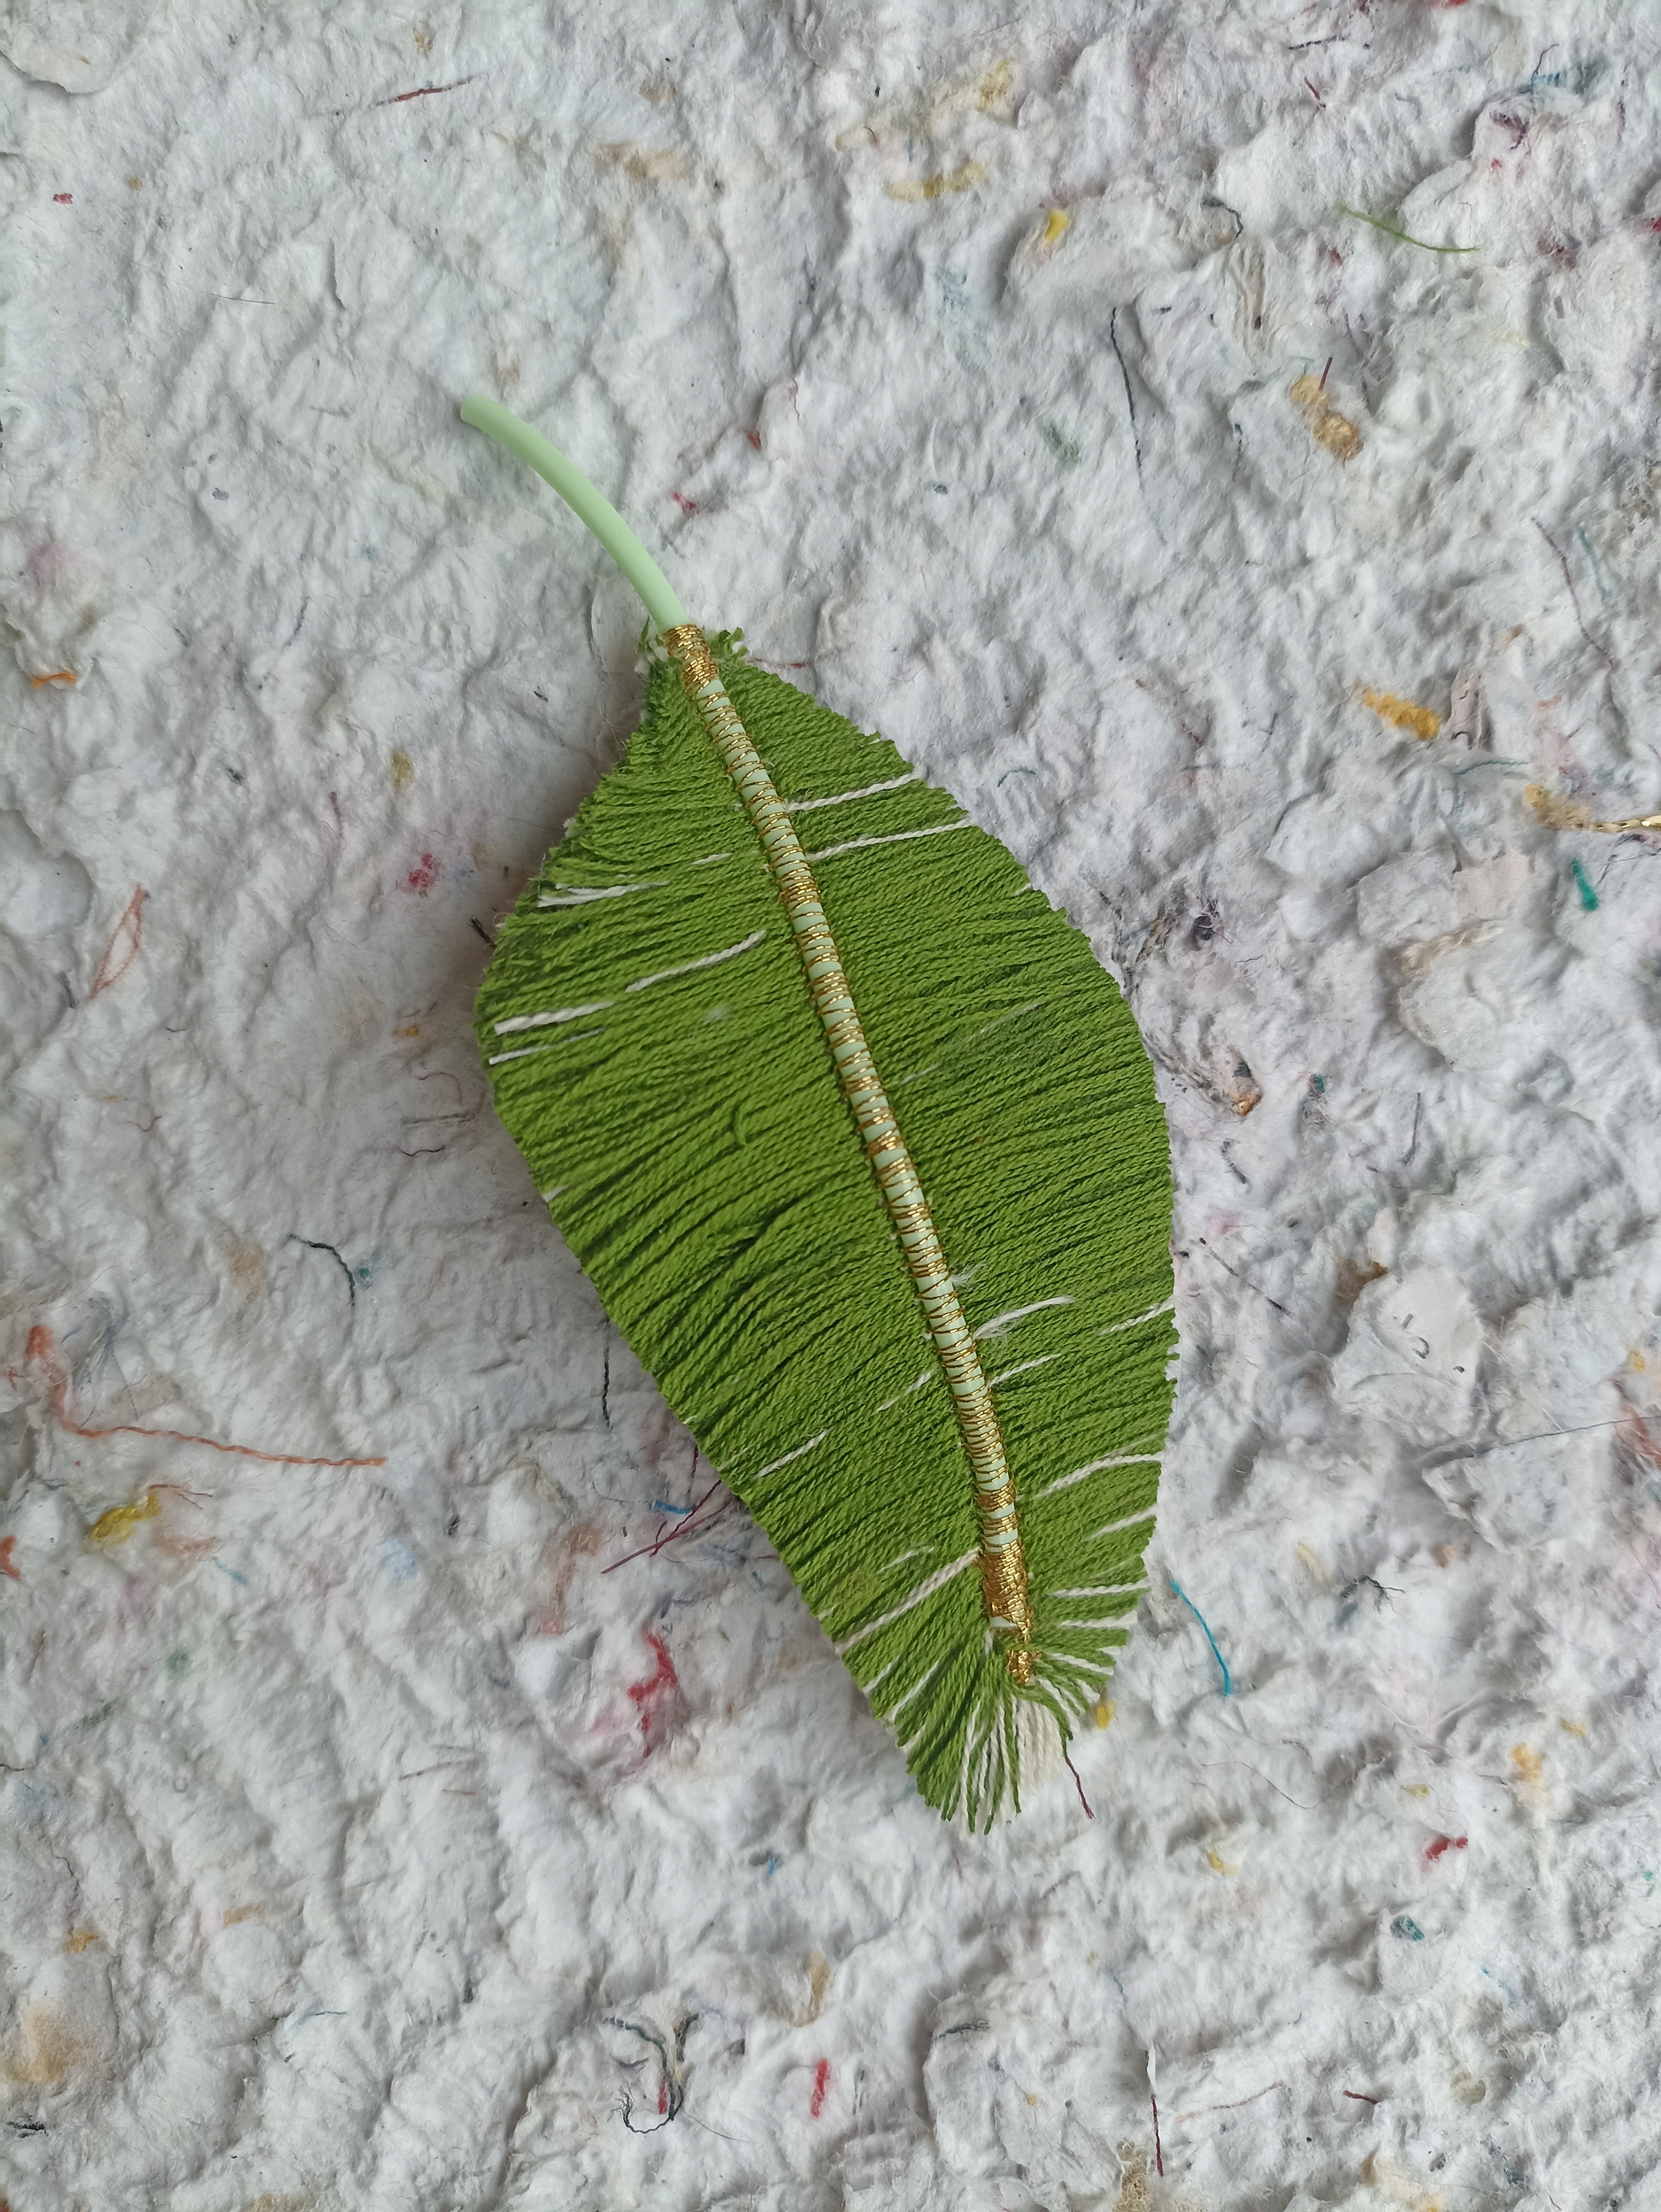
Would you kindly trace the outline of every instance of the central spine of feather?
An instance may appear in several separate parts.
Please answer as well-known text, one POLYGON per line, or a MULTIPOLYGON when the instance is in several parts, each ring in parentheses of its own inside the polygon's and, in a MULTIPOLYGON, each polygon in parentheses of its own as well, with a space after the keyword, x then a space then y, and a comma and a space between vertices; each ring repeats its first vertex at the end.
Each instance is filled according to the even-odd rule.
POLYGON ((962 1311, 919 1179, 871 1055, 817 887, 788 811, 726 691, 701 628, 687 624, 665 629, 661 635, 759 839, 781 898, 841 1085, 907 1263, 951 1396, 972 1472, 980 1532, 980 1568, 985 1609, 995 1631, 1012 1640, 1004 1648, 1004 1664, 1016 1682, 1029 1683, 1037 1671, 1027 1575, 1014 1496, 999 1425, 972 1331, 962 1311))

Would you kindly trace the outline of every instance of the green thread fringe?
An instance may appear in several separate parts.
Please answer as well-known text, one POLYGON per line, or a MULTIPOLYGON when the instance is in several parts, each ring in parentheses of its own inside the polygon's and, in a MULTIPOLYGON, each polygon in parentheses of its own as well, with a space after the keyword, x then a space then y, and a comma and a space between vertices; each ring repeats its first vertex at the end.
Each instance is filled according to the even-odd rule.
POLYGON ((894 751, 741 657, 731 636, 710 641, 737 711, 795 814, 877 1064, 902 1124, 972 1325, 1021 1313, 980 1340, 1014 1479, 1042 1665, 1028 1690, 1011 1684, 981 1610, 973 1494, 960 1437, 906 1271, 835 1081, 778 899, 743 812, 673 667, 655 666, 642 726, 501 930, 477 1011, 497 1104, 569 1244, 667 1401, 767 1533, 876 1711, 891 1724, 927 1802, 978 1826, 1019 1801, 1026 1704, 1048 1709, 1060 1731, 1100 1694, 1139 1595, 1172 1393, 1171 1187, 1165 1124, 1135 1023, 1082 936, 1031 887, 1012 857, 894 751))

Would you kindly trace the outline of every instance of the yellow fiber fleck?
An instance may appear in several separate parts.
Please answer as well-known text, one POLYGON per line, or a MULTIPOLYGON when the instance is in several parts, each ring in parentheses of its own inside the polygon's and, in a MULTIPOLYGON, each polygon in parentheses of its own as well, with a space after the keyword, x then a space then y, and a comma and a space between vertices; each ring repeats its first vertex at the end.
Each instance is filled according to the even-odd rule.
POLYGON ((1098 1729, 1105 1729, 1110 1725, 1116 1715, 1116 1702, 1103 1699, 1098 1701, 1094 1709, 1094 1717, 1098 1729))
POLYGON ((1418 705, 1388 693, 1380 693, 1369 687, 1364 690, 1363 696, 1365 704, 1395 727, 1410 731, 1422 741, 1428 741, 1436 736, 1442 726, 1442 718, 1430 708, 1418 705))
POLYGON ((89 1540, 96 1543, 115 1545, 124 1544, 138 1524, 158 1517, 161 1508, 159 1497, 154 1490, 147 1490, 140 1498, 125 1505, 112 1508, 100 1517, 88 1532, 89 1540))
POLYGON ((98 1939, 97 1932, 90 1926, 72 1930, 65 1939, 65 1948, 74 1954, 82 1953, 98 1939))
POLYGON ((1065 211, 1059 209, 1051 209, 1049 213, 1041 244, 1045 248, 1052 248, 1070 227, 1071 218, 1065 211))
POLYGON ((1562 1731, 1576 1737, 1585 1739, 1588 1732, 1586 1725, 1561 1718, 1559 1724, 1562 1731))
POLYGON ((1583 829, 1591 826, 1592 818, 1588 809, 1549 792, 1540 783, 1531 783, 1525 787, 1524 798, 1537 816, 1549 826, 1559 829, 1583 829))
POLYGON ((1230 1876, 1237 1874, 1239 1870, 1238 1865, 1224 1861, 1213 1847, 1208 1849, 1207 1855, 1208 1863, 1213 1870, 1220 1875, 1230 1876))
POLYGON ((1429 1795, 1429 1786, 1421 1784, 1403 1786, 1404 1793, 1418 1799, 1422 1799, 1429 1795))
POLYGON ((816 1947, 810 1955, 806 1969, 811 2001, 808 2006, 791 2015, 791 2025, 798 2027, 812 2024, 819 2018, 825 1997, 831 1983, 834 1970, 822 1951, 816 1947))
POLYGON ((905 180, 889 182, 885 188, 888 197, 902 202, 931 201, 948 192, 957 193, 967 190, 982 181, 986 173, 984 165, 970 160, 950 172, 934 175, 921 180, 905 180))
POLYGON ((1629 1354, 1628 1363, 1629 1367, 1637 1371, 1645 1371, 1647 1368, 1647 1362, 1642 1351, 1635 1349, 1629 1354))
POLYGON ((596 165, 603 169, 620 169, 627 177, 641 182, 686 181, 692 173, 686 157, 678 151, 635 146, 623 141, 600 146, 596 154, 596 165))
POLYGON ((1334 408, 1326 396, 1319 380, 1306 373, 1290 387, 1288 396, 1302 411, 1316 442, 1342 463, 1347 463, 1360 449, 1362 441, 1357 427, 1334 408))
POLYGON ((1330 1590, 1332 1586, 1332 1576, 1325 1563, 1313 1548, 1301 1540, 1296 1546, 1297 1556, 1306 1571, 1321 1588, 1330 1590))
POLYGON ((1356 426, 1336 411, 1330 409, 1311 422, 1311 429, 1318 443, 1342 463, 1346 463, 1360 449, 1361 439, 1356 426))
POLYGON ((1013 80, 1013 65, 1008 58, 998 61, 981 81, 978 88, 975 104, 980 111, 985 112, 1009 90, 1013 80))
POLYGON ((1542 1777, 1543 1763, 1542 1756, 1524 1743, 1512 1746, 1509 1755, 1522 1781, 1529 1787, 1539 1787, 1542 1777))
POLYGON ((1138 2147, 1124 2142, 1118 2149, 1122 2180, 1113 2212, 1147 2212, 1150 2202, 1150 2193, 1145 2153, 1138 2147))
POLYGON ((395 789, 401 792, 412 780, 414 773, 413 765, 407 753, 400 749, 392 750, 390 759, 391 772, 395 789))

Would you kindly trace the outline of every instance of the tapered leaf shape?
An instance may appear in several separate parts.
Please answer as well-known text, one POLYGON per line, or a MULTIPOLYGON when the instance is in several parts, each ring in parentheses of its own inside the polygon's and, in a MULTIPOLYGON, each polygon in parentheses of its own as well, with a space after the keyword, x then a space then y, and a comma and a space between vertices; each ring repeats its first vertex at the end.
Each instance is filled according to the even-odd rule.
POLYGON ((1082 935, 1028 883, 1014 858, 878 736, 865 733, 716 638, 715 664, 804 847, 867 1041, 920 1181, 991 1391, 1012 1483, 1031 1605, 1031 1676, 1017 1679, 982 1594, 981 1531, 961 1425, 897 1238, 840 1085, 781 898, 755 830, 672 663, 655 664, 643 722, 501 930, 476 1012, 496 1103, 560 1229, 619 1326, 713 1466, 760 1523, 874 1709, 891 1727, 927 1801, 977 1826, 1010 1809, 1107 1679, 1141 1588, 1172 1392, 1171 1182, 1165 1123, 1134 1020, 1082 935))

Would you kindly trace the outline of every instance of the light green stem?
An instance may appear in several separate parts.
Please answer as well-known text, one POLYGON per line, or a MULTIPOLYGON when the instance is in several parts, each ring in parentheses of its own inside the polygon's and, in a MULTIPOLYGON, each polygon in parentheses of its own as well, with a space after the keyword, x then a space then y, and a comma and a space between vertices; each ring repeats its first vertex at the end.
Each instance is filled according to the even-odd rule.
POLYGON ((1342 204, 1338 204, 1338 212, 1361 221, 1399 241, 1434 253, 1448 255, 1465 255, 1480 251, 1481 248, 1440 244, 1417 239, 1398 227, 1373 216, 1342 204))
POLYGON ((601 543, 642 599, 652 621, 660 632, 685 624, 689 618, 669 583, 636 536, 597 490, 556 447, 505 408, 486 397, 470 396, 459 409, 463 421, 487 434, 531 466, 563 498, 601 543))

